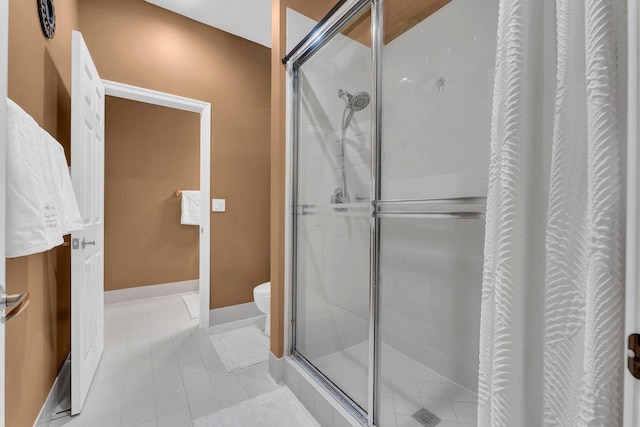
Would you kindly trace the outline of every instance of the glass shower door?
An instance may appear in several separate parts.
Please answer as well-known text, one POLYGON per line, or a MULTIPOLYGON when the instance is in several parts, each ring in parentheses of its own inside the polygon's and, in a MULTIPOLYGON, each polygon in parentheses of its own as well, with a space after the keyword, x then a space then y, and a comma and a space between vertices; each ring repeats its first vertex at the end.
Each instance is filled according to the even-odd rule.
POLYGON ((372 90, 371 13, 368 7, 302 63, 294 66, 296 126, 294 196, 294 332, 293 355, 304 361, 322 377, 335 386, 334 390, 355 402, 363 411, 367 411, 367 392, 369 373, 369 311, 370 203, 372 113, 370 99, 372 90))
POLYGON ((476 413, 485 211, 491 132, 491 111, 496 39, 498 0, 435 0, 426 8, 423 2, 384 2, 384 23, 404 22, 399 31, 385 32, 383 51, 383 110, 381 161, 381 199, 376 203, 380 234, 379 277, 379 369, 378 374, 379 406, 376 425, 384 427, 418 427, 426 425, 476 425, 476 413))

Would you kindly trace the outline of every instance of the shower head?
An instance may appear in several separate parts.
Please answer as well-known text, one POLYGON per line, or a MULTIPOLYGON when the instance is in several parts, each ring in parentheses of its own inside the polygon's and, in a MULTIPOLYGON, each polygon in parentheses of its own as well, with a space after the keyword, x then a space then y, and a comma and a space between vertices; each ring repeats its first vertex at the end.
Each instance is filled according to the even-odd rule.
POLYGON ((354 111, 358 111, 362 110, 368 106, 370 102, 370 95, 365 92, 359 92, 349 98, 349 107, 354 111))
POLYGON ((338 92, 338 96, 343 99, 347 102, 349 108, 354 111, 361 111, 369 105, 370 101, 370 95, 365 92, 360 92, 353 95, 346 91, 339 89, 338 92))

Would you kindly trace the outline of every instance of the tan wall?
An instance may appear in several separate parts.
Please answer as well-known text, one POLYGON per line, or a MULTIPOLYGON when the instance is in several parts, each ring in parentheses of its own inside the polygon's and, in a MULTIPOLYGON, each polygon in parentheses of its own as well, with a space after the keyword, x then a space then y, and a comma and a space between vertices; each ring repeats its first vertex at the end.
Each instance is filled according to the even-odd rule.
POLYGON ((269 278, 269 174, 270 82, 269 49, 172 13, 140 0, 83 0, 79 6, 80 27, 102 78, 121 82, 210 102, 212 106, 212 134, 211 177, 212 197, 227 199, 226 212, 211 214, 211 307, 215 308, 253 301, 252 288, 269 278))
POLYGON ((281 61, 286 54, 286 9, 290 8, 317 21, 327 14, 335 4, 335 0, 272 0, 272 34, 271 67, 271 170, 270 182, 271 190, 271 233, 270 237, 271 247, 270 267, 271 293, 271 352, 278 357, 282 357, 284 338, 284 264, 285 200, 286 134, 285 130, 286 120, 286 78, 285 69, 281 61))
MULTIPOLYGON (((63 362, 70 349, 70 251, 68 247, 61 247, 44 253, 7 260, 7 288, 10 293, 31 292, 31 306, 16 319, 7 324, 6 369, 6 387, 5 398, 7 427, 25 427, 33 424, 63 362)), ((44 128, 61 142, 69 156, 70 138, 70 68, 71 30, 77 28, 77 0, 56 0, 57 26, 56 35, 53 40, 45 40, 41 32, 34 1, 10 0, 9 49, 9 96, 26 110, 44 128)))
POLYGON ((112 290, 197 279, 199 275, 199 227, 180 224, 181 200, 175 194, 176 189, 199 189, 200 115, 195 113, 106 96, 105 157, 105 290, 112 290))

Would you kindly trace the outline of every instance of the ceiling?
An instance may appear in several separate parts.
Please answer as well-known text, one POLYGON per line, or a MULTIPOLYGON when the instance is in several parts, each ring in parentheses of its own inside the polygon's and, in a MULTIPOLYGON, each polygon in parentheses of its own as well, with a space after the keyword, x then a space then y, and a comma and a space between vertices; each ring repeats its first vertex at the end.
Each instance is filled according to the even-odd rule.
POLYGON ((145 0, 148 2, 213 27, 271 48, 271 0, 145 0))

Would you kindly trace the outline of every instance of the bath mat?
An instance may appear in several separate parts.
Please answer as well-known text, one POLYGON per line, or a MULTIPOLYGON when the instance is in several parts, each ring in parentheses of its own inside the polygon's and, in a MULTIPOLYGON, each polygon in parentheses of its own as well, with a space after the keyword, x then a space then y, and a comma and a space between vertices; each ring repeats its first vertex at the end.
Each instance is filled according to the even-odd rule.
POLYGON ((200 301, 199 294, 195 293, 190 294, 186 294, 181 296, 182 299, 189 313, 191 319, 199 318, 199 307, 200 301))
POLYGON ((248 427, 259 426, 298 427, 319 427, 319 425, 296 398, 287 387, 280 387, 274 390, 228 408, 223 409, 211 415, 196 419, 193 423, 193 427, 248 427))
POLYGON ((255 326, 250 326, 211 336, 210 339, 223 362, 228 372, 234 372, 257 364, 268 360, 269 346, 269 338, 255 326))

